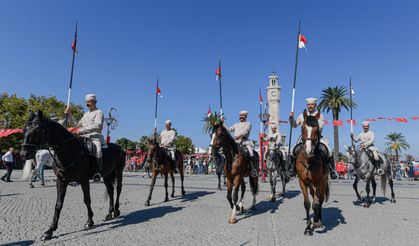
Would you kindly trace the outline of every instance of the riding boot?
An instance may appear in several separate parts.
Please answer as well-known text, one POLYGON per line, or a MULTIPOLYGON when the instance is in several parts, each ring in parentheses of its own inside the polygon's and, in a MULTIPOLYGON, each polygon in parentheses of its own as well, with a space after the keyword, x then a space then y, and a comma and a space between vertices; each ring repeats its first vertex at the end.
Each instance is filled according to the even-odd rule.
POLYGON ((334 157, 330 157, 328 163, 329 170, 331 179, 333 179, 333 180, 338 178, 338 175, 335 169, 334 157))
POLYGON ((295 167, 296 158, 292 156, 290 156, 288 161, 287 162, 285 166, 286 168, 286 172, 288 172, 289 176, 290 177, 294 177, 296 176, 295 167))
POLYGON ((100 171, 102 170, 103 158, 97 158, 96 161, 97 159, 97 164, 96 173, 94 174, 93 181, 95 182, 99 182, 101 178, 100 171))
POLYGON ((373 160, 373 164, 377 170, 377 174, 381 176, 382 175, 384 174, 384 170, 380 168, 380 166, 374 158, 373 160))

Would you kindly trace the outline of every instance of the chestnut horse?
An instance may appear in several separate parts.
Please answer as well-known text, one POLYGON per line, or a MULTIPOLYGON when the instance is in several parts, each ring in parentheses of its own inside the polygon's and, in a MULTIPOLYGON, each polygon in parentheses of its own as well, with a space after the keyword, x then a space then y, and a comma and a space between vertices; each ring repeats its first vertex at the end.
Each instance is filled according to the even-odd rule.
MULTIPOLYGON (((232 209, 232 215, 229 220, 229 223, 235 224, 237 221, 236 217, 238 209, 242 213, 244 212, 243 201, 246 188, 244 180, 245 177, 249 177, 249 181, 253 197, 253 201, 251 209, 254 210, 256 202, 256 196, 258 192, 258 176, 254 177, 251 176, 251 169, 245 147, 239 146, 224 126, 222 121, 216 121, 211 123, 212 125, 212 134, 209 154, 217 152, 222 146, 225 157, 224 171, 227 177, 227 199, 229 202, 232 209), (237 206, 238 198, 238 192, 240 186, 241 188, 241 196, 239 204, 237 206), (233 184, 234 186, 234 193, 232 198, 232 194, 233 184)), ((254 151, 254 156, 258 159, 258 154, 254 151)))
POLYGON ((296 170, 298 175, 300 188, 301 188, 304 198, 304 205, 306 213, 307 226, 304 233, 306 235, 313 235, 313 229, 321 227, 322 212, 321 211, 323 202, 328 200, 329 194, 329 170, 325 159, 322 158, 321 151, 319 147, 320 143, 320 132, 318 120, 320 116, 320 111, 314 116, 307 116, 307 112, 304 110, 304 121, 302 125, 302 138, 303 148, 297 153, 296 160, 296 170), (310 219, 310 201, 308 195, 308 190, 313 198, 312 206, 314 213, 313 224, 310 219))
MULTIPOLYGON (((148 150, 146 164, 149 167, 152 174, 152 178, 148 197, 145 203, 145 206, 150 206, 150 202, 157 177, 160 172, 164 177, 165 194, 165 198, 164 202, 169 201, 168 196, 168 174, 170 174, 172 182, 172 190, 171 197, 174 197, 175 190, 174 186, 175 184, 173 164, 173 160, 171 158, 166 152, 166 150, 159 146, 159 143, 154 139, 148 141, 148 150)), ((185 195, 185 192, 183 184, 184 180, 183 165, 183 156, 179 151, 175 151, 175 164, 180 173, 181 181, 181 189, 182 195, 185 195)))

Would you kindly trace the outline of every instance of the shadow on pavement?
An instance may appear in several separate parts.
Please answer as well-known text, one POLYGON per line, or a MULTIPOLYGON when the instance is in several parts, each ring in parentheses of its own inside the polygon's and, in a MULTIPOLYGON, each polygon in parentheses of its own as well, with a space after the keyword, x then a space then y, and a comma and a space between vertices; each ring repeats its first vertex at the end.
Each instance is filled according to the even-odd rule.
POLYGON ((198 199, 199 198, 208 195, 216 193, 214 192, 201 191, 197 191, 195 192, 188 192, 183 196, 179 198, 183 200, 181 202, 193 201, 198 199))
POLYGON ((0 197, 4 197, 15 196, 22 195, 19 193, 12 193, 10 194, 0 194, 0 197))
POLYGON ((287 199, 291 199, 297 197, 299 194, 300 196, 301 191, 299 190, 288 190, 287 192, 286 190, 285 197, 287 199))
POLYGON ((118 219, 108 224, 110 224, 112 229, 129 225, 133 225, 148 221, 149 220, 156 218, 160 218, 166 215, 166 214, 173 213, 179 211, 183 209, 183 207, 162 206, 160 207, 154 207, 147 209, 143 210, 139 210, 122 216, 118 219))
POLYGON ((36 242, 33 240, 23 240, 25 241, 20 241, 14 242, 3 244, 1 245, 8 246, 27 246, 32 245, 36 242))
POLYGON ((263 200, 265 201, 260 201, 260 202, 256 204, 256 210, 246 209, 244 213, 242 214, 237 214, 240 215, 244 215, 244 217, 238 219, 237 221, 243 220, 251 217, 254 216, 268 212, 273 213, 275 213, 277 210, 280 204, 281 204, 284 202, 284 198, 280 197, 274 202, 263 200))
POLYGON ((327 207, 322 209, 322 215, 323 219, 322 220, 324 227, 324 229, 320 231, 315 231, 320 234, 325 233, 332 230, 336 227, 341 224, 346 224, 346 222, 345 218, 342 214, 342 210, 338 208, 332 207, 327 207))

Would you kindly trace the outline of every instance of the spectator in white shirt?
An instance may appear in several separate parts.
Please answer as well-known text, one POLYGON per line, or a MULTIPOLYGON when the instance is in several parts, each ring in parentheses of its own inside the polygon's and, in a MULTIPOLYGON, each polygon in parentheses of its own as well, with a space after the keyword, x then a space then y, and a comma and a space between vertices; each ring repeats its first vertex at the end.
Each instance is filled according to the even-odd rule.
POLYGON ((14 161, 14 159, 13 155, 15 152, 14 148, 11 147, 7 153, 6 151, 6 154, 2 156, 3 163, 7 170, 6 174, 2 176, 1 180, 5 181, 6 182, 13 182, 10 180, 11 172, 12 174, 12 169, 14 161))

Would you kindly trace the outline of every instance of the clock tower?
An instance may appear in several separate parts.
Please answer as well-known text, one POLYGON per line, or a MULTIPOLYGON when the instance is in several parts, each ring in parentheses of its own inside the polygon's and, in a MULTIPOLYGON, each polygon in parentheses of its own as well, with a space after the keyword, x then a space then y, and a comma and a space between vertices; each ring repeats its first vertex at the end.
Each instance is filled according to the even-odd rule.
MULTIPOLYGON (((269 108, 269 112, 270 116, 269 121, 270 124, 275 122, 277 125, 277 129, 279 133, 279 123, 278 121, 279 119, 280 97, 281 87, 279 86, 278 81, 279 77, 278 76, 274 71, 269 77, 269 86, 266 88, 269 108)), ((270 131, 270 126, 269 129, 270 131)))

